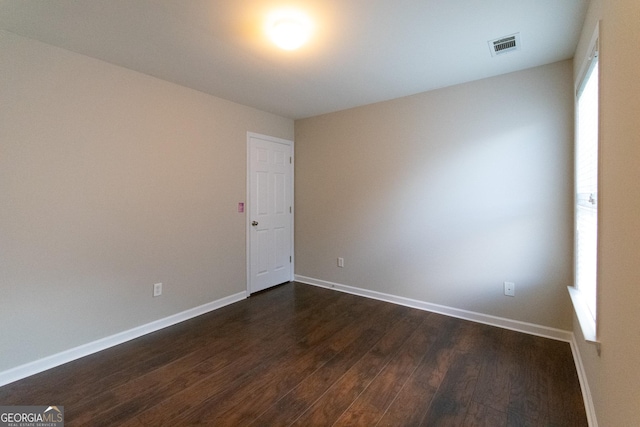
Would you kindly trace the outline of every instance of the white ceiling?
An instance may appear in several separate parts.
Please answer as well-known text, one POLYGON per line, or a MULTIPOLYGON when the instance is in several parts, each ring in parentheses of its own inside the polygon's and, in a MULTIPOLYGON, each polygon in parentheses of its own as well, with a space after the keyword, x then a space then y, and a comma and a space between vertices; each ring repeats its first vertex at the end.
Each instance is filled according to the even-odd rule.
POLYGON ((290 0, 283 3, 297 5, 311 15, 317 26, 312 41, 298 51, 288 52, 279 50, 266 41, 261 31, 262 19, 272 8, 282 5, 283 1, 269 0, 0 0, 0 28, 233 101, 294 119, 340 110, 524 69, 572 58, 589 0, 290 0), (487 41, 517 32, 521 34, 522 50, 497 57, 491 56, 487 41))

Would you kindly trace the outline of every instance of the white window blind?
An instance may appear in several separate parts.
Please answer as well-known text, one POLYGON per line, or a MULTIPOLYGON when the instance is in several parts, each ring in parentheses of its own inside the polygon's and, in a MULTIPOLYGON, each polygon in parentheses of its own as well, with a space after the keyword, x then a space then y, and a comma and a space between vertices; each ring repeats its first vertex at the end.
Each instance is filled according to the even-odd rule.
POLYGON ((576 286, 588 308, 595 323, 597 314, 597 225, 598 193, 598 65, 597 50, 594 49, 587 71, 578 91, 577 114, 576 175, 576 204, 575 208, 576 236, 576 286))

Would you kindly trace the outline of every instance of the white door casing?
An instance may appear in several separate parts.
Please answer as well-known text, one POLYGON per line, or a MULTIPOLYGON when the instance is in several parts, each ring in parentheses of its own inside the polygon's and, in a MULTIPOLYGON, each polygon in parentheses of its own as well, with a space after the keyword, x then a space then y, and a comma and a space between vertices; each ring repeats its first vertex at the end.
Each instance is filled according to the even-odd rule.
POLYGON ((248 154, 247 199, 248 203, 247 216, 247 292, 250 294, 293 279, 293 142, 281 139, 249 132, 247 136, 248 154))

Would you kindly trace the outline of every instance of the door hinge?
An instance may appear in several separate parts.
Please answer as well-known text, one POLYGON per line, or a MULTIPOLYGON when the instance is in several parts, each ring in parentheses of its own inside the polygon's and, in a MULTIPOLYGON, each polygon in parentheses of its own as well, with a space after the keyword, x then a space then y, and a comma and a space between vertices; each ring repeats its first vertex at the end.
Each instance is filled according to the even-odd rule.
POLYGON ((290 264, 292 261, 292 256, 290 256, 290 264))
POLYGON ((290 205, 290 213, 292 213, 292 208, 290 205))
POLYGON ((290 157, 290 164, 292 164, 292 157, 290 157))

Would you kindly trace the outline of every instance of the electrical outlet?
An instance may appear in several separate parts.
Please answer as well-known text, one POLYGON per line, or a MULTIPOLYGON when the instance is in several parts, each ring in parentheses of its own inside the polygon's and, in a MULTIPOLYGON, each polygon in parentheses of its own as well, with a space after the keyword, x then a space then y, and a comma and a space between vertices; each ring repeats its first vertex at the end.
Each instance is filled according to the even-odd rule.
POLYGON ((157 283, 153 285, 153 297, 157 297, 161 295, 162 295, 162 283, 157 283))
POLYGON ((514 297, 515 295, 515 283, 513 282, 504 282, 504 295, 514 297))
POLYGON ((344 258, 340 257, 337 258, 337 263, 338 267, 343 268, 344 266, 344 258))

